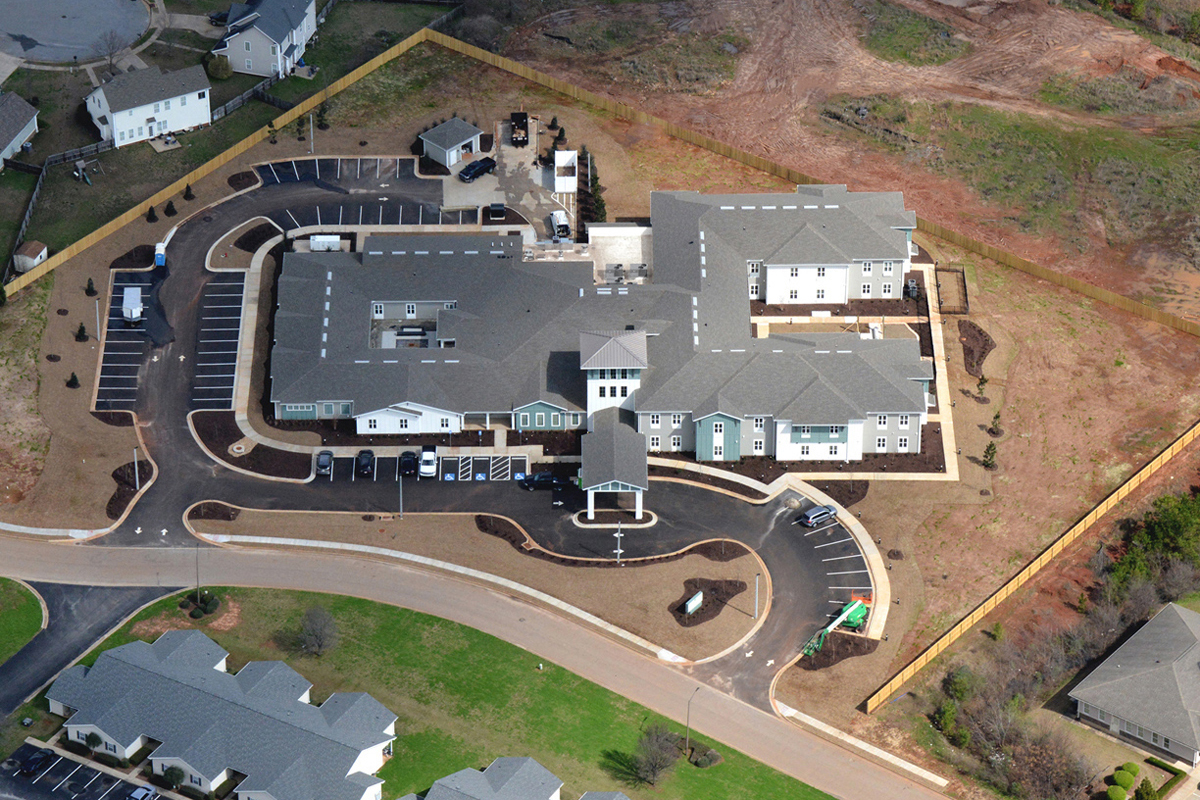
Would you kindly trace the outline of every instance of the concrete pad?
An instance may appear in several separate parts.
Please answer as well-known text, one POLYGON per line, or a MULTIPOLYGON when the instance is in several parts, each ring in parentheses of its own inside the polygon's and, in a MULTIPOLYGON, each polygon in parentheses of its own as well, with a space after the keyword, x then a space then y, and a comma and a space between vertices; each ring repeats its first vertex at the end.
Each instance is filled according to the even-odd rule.
POLYGON ((0 51, 0 84, 7 80, 22 64, 23 58, 0 51))
POLYGON ((215 26, 210 23, 206 15, 186 14, 170 14, 167 27, 175 29, 183 29, 195 32, 212 39, 220 39, 226 30, 225 26, 215 26))

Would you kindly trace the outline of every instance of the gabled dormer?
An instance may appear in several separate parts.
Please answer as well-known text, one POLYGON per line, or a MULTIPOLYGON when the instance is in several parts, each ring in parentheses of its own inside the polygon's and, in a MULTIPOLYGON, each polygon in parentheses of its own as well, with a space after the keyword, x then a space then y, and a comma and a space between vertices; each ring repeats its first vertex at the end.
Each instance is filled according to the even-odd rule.
POLYGON ((642 371, 648 368, 646 334, 645 330, 625 330, 621 331, 586 331, 580 333, 580 368, 585 372, 587 384, 587 410, 589 417, 601 409, 615 407, 636 411, 635 394, 641 383, 642 371))

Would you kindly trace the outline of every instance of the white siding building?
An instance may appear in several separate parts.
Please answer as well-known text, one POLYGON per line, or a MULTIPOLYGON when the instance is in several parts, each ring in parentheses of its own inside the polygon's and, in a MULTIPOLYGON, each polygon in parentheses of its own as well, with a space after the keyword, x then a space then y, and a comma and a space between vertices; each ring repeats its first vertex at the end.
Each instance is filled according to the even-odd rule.
POLYGON ((258 0, 250 3, 235 3, 231 5, 225 38, 212 50, 217 54, 226 56, 234 72, 261 76, 286 75, 290 74, 304 54, 317 26, 315 0, 258 0))
POLYGON ((38 111, 21 97, 10 92, 0 94, 0 159, 11 158, 18 154, 23 144, 31 139, 38 132, 37 117, 38 111))
POLYGON ((211 124, 210 84, 203 68, 198 65, 181 70, 164 73, 156 67, 121 74, 92 91, 86 99, 86 107, 102 138, 113 141, 117 147, 151 139, 163 134, 180 132, 211 124))

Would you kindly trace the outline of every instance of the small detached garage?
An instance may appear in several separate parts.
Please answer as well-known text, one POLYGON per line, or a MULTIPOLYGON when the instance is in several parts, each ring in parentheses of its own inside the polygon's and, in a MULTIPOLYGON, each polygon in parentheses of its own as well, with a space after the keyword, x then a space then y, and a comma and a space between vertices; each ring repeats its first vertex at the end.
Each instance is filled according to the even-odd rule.
POLYGON ((449 168, 459 163, 465 155, 480 152, 480 141, 483 131, 458 117, 454 117, 419 136, 424 148, 423 152, 426 157, 449 168))

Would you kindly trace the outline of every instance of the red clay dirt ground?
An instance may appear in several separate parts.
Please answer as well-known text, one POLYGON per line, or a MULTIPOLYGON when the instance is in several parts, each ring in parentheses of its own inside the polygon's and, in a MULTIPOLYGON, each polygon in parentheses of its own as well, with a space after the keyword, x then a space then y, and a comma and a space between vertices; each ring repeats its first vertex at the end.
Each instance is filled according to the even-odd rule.
MULTIPOLYGON (((1074 234, 1087 237, 1087 251, 1081 254, 1054 235, 1023 233, 1005 220, 1015 209, 986 203, 960 180, 913 165, 903 154, 886 153, 855 137, 843 135, 817 123, 816 109, 831 96, 887 94, 910 100, 958 101, 1041 116, 1072 126, 1123 127, 1147 131, 1194 122, 1196 111, 1119 118, 1049 106, 1036 99, 1045 80, 1066 73, 1081 78, 1107 76, 1126 69, 1142 73, 1148 83, 1165 72, 1200 90, 1200 72, 1135 33, 1117 28, 1095 15, 1036 0, 944 4, 931 0, 899 0, 905 6, 948 23, 973 46, 970 53, 943 65, 918 67, 877 59, 861 43, 863 13, 844 0, 715 0, 688 6, 691 31, 710 36, 733 31, 752 42, 738 55, 735 76, 721 88, 701 94, 667 91, 629 81, 620 61, 609 62, 592 52, 582 59, 579 52, 543 35, 562 22, 560 14, 544 17, 513 33, 503 53, 534 68, 831 183, 847 183, 852 190, 903 190, 907 206, 922 216, 1040 263, 1130 296, 1156 297, 1163 308, 1200 319, 1200 276, 1186 262, 1150 242, 1134 247, 1109 245, 1102 224, 1088 224, 1074 234)), ((571 12, 574 24, 625 14, 623 6, 595 6, 571 12)), ((681 3, 662 3, 663 17, 678 24, 681 3)))

